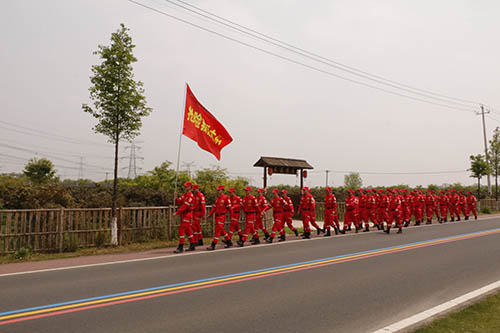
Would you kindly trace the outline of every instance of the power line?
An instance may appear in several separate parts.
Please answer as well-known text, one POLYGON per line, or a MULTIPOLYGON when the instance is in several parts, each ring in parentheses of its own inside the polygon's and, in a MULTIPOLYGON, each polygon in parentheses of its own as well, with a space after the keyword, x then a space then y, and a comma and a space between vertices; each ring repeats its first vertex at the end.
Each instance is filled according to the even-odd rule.
POLYGON ((211 15, 212 17, 195 11, 170 0, 162 0, 174 5, 224 26, 270 44, 294 53, 348 73, 353 75, 398 89, 418 95, 448 103, 459 105, 465 107, 471 107, 471 104, 481 104, 479 103, 432 92, 431 91, 417 88, 395 81, 384 78, 380 76, 369 73, 341 63, 287 43, 259 32, 210 12, 190 4, 181 0, 177 1, 202 12, 211 15))
POLYGON ((426 103, 451 109, 470 112, 477 112, 474 109, 457 107, 440 103, 430 101, 420 98, 400 93, 376 86, 360 81, 356 80, 337 74, 333 73, 311 65, 306 64, 301 62, 278 54, 225 35, 191 22, 165 12, 160 10, 132 0, 128 0, 128 1, 137 5, 186 24, 197 28, 215 35, 261 52, 300 66, 331 76, 353 83, 377 90, 398 96, 426 103))
MULTIPOLYGON (((341 174, 357 173, 361 174, 384 175, 423 175, 444 174, 465 173, 469 172, 466 170, 444 171, 435 171, 413 172, 385 172, 365 171, 343 170, 329 170, 329 172, 341 174)), ((310 173, 321 173, 325 172, 324 170, 322 171, 310 171, 310 173)))

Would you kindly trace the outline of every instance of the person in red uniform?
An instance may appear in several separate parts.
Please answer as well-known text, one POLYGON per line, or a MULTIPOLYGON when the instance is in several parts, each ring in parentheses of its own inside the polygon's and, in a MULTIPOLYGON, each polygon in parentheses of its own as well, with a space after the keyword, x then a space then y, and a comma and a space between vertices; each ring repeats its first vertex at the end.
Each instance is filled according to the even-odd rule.
POLYGON ((425 203, 425 199, 420 190, 413 192, 415 193, 413 202, 414 202, 415 225, 420 225, 423 221, 423 211, 425 203))
POLYGON ((412 197, 408 194, 408 190, 403 188, 402 193, 402 214, 404 225, 404 227, 408 227, 410 224, 412 213, 412 197))
POLYGON ((332 192, 331 187, 325 187, 325 193, 324 202, 325 210, 324 214, 325 218, 323 228, 326 232, 324 237, 331 236, 330 227, 333 227, 336 235, 338 235, 339 230, 338 227, 338 223, 339 222, 335 223, 335 218, 337 214, 337 201, 335 196, 332 192))
POLYGON ((389 203, 389 201, 388 196, 384 194, 384 192, 381 188, 378 192, 379 199, 378 210, 378 220, 382 231, 384 228, 383 222, 387 222, 388 218, 387 211, 389 203))
POLYGON ((313 218, 313 214, 315 214, 315 201, 313 197, 309 192, 308 186, 301 189, 302 194, 298 209, 298 213, 302 215, 303 229, 304 230, 303 239, 309 239, 311 234, 310 223, 313 218))
POLYGON ((194 207, 192 227, 195 239, 197 241, 197 245, 203 245, 203 235, 201 229, 201 219, 205 217, 206 213, 206 206, 205 197, 199 189, 199 185, 195 184, 193 185, 194 195, 194 207))
POLYGON ((439 209, 439 197, 436 193, 435 190, 431 190, 431 193, 434 199, 434 212, 439 223, 441 220, 439 209))
POLYGON ((239 222, 240 220, 240 216, 242 200, 235 192, 235 188, 230 188, 228 192, 229 192, 229 199, 231 204, 230 217, 230 222, 229 233, 229 238, 232 239, 234 232, 237 232, 239 236, 239 239, 241 239, 243 234, 242 233, 239 222))
POLYGON ((359 194, 358 195, 359 207, 359 220, 357 228, 362 230, 363 222, 366 226, 367 225, 369 221, 368 220, 369 217, 368 212, 367 201, 367 197, 362 188, 361 188, 359 189, 358 190, 359 194))
POLYGON ((434 197, 429 189, 427 189, 426 192, 426 194, 424 198, 425 202, 426 216, 427 220, 426 224, 432 224, 432 220, 434 213, 435 202, 434 201, 434 197))
POLYGON ((467 204, 466 217, 465 219, 468 220, 471 212, 472 212, 475 217, 475 220, 477 220, 477 211, 476 209, 477 201, 476 197, 472 194, 472 191, 468 191, 467 193, 468 195, 466 199, 467 204))
POLYGON ((263 223, 264 217, 264 213, 271 208, 264 195, 265 193, 265 189, 258 189, 257 204, 258 212, 256 218, 255 229, 257 233, 260 230, 262 230, 265 236, 265 239, 269 238, 269 234, 263 223))
POLYGON ((178 229, 179 243, 177 248, 173 253, 182 253, 185 242, 185 235, 187 235, 190 243, 190 247, 186 251, 191 251, 195 250, 195 240, 192 232, 191 225, 191 221, 193 217, 194 201, 194 196, 192 192, 192 183, 187 181, 184 185, 185 189, 185 193, 180 197, 176 199, 176 204, 180 206, 175 213, 175 215, 179 215, 181 218, 181 223, 178 229))
POLYGON ((440 223, 446 223, 447 221, 448 211, 448 207, 449 199, 444 190, 441 190, 440 192, 439 201, 440 219, 440 223))
POLYGON ((369 217, 372 222, 377 229, 381 231, 381 228, 378 219, 378 205, 379 201, 377 191, 377 189, 371 189, 369 192, 368 202, 369 210, 369 217))
POLYGON ((272 228, 272 232, 270 236, 265 242, 272 243, 277 233, 281 234, 280 235, 280 242, 285 240, 285 233, 283 219, 283 215, 285 204, 284 200, 279 195, 279 189, 273 189, 272 194, 273 192, 273 197, 270 202, 270 205, 273 209, 273 218, 274 222, 272 228))
POLYGON ((458 201, 459 199, 457 194, 456 193, 455 189, 451 189, 449 195, 448 193, 449 201, 450 220, 451 222, 455 221, 455 215, 457 218, 457 220, 459 220, 459 216, 457 211, 458 209, 458 201))
POLYGON ((215 214, 215 221, 216 223, 214 235, 214 239, 211 244, 206 250, 214 250, 220 237, 223 236, 224 238, 225 248, 229 248, 233 245, 231 240, 228 234, 225 230, 224 226, 226 218, 226 214, 231 211, 231 203, 229 198, 224 193, 225 185, 220 185, 217 189, 218 196, 210 211, 208 215, 210 217, 215 214))
POLYGON ((285 203, 283 215, 283 229, 285 226, 285 224, 294 232, 296 236, 298 236, 298 232, 296 228, 293 225, 293 220, 294 206, 292 200, 287 194, 288 194, 287 190, 283 189, 282 192, 282 197, 285 203))
POLYGON ((344 234, 350 227, 352 223, 354 223, 355 219, 355 215, 358 208, 357 209, 358 204, 358 200, 356 196, 354 195, 354 191, 350 189, 348 190, 347 191, 348 195, 345 200, 345 206, 344 223, 343 230, 340 232, 344 234))
POLYGON ((398 188, 393 190, 393 195, 391 198, 389 209, 389 222, 387 223, 387 227, 385 232, 390 235, 390 230, 392 226, 392 222, 394 219, 395 223, 395 226, 399 229, 397 233, 402 233, 403 224, 402 221, 403 221, 402 214, 401 197, 398 192, 398 188))
POLYGON ((466 207, 467 199, 462 190, 459 190, 458 193, 458 202, 457 209, 458 221, 460 221, 460 219, 461 213, 464 217, 464 220, 467 215, 466 211, 466 207))
POLYGON ((249 235, 253 235, 252 244, 260 244, 259 236, 254 227, 256 215, 258 211, 256 198, 251 194, 252 190, 252 187, 248 186, 245 189, 246 194, 242 201, 242 208, 245 214, 246 225, 241 240, 238 240, 237 243, 240 247, 244 247, 244 242, 247 240, 249 235))

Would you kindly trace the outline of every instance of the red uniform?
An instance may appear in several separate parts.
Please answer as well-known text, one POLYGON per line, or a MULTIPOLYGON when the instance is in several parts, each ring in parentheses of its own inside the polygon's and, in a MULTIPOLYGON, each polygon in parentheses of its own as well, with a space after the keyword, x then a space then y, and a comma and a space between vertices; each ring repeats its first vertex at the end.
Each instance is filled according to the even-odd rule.
POLYGON ((358 225, 361 229, 361 221, 365 223, 365 225, 368 225, 369 219, 369 210, 367 204, 367 196, 361 191, 363 190, 359 190, 358 200, 359 204, 359 211, 360 221, 358 225))
POLYGON ((326 231, 326 235, 329 236, 330 234, 330 227, 334 228, 336 234, 338 234, 339 226, 337 208, 338 210, 337 199, 333 193, 329 192, 324 198, 325 212, 325 221, 323 227, 326 231))
POLYGON ((468 219, 470 215, 471 211, 475 217, 476 220, 477 218, 477 209, 476 211, 477 200, 475 196, 470 192, 468 192, 469 196, 468 194, 466 201, 467 202, 466 219, 468 219))
POLYGON ((206 204, 204 195, 199 191, 194 193, 194 207, 192 227, 195 239, 198 243, 198 245, 203 245, 203 237, 201 229, 201 219, 205 216, 206 212, 206 204))
POLYGON ((423 195, 420 193, 416 193, 413 200, 414 204, 414 213, 416 224, 416 225, 420 225, 420 224, 423 220, 423 211, 425 203, 425 199, 423 195))
POLYGON ((458 208, 458 204, 459 198, 457 194, 456 195, 455 190, 452 190, 448 196, 449 198, 449 209, 451 221, 454 221, 455 219, 455 215, 459 220, 458 208))
POLYGON ((191 244, 194 244, 195 242, 193 234, 191 227, 191 221, 193 217, 193 212, 194 196, 191 191, 185 193, 175 201, 180 206, 174 215, 180 215, 181 219, 181 223, 178 229, 179 245, 185 245, 185 235, 187 235, 189 240, 191 244))
MULTIPOLYGON (((354 192, 351 191, 349 196, 345 199, 345 207, 344 222, 343 231, 345 232, 351 225, 351 223, 355 223, 358 207, 358 198, 354 196, 354 192)), ((356 224, 355 224, 356 228, 357 228, 356 224)))
POLYGON ((367 202, 367 206, 369 210, 369 217, 370 219, 377 228, 380 229, 380 227, 378 219, 378 196, 376 193, 376 189, 373 189, 373 194, 368 197, 367 202))
POLYGON ((283 226, 286 224, 297 236, 299 234, 298 233, 296 229, 293 225, 293 221, 292 216, 293 218, 294 208, 293 203, 290 197, 286 196, 283 197, 283 198, 285 205, 284 204, 283 223, 284 221, 283 226))
POLYGON ((257 202, 257 208, 258 210, 256 218, 255 229, 257 233, 259 231, 257 230, 261 230, 265 233, 265 238, 269 238, 269 234, 263 223, 264 215, 265 212, 271 208, 263 194, 261 194, 256 198, 257 202))
POLYGON ((384 221, 387 222, 388 220, 387 211, 389 203, 389 199, 387 195, 383 194, 383 190, 379 190, 379 194, 378 195, 379 199, 378 208, 378 221, 381 226, 382 226, 384 221))
POLYGON ((257 205, 257 201, 255 197, 251 194, 247 194, 242 200, 242 208, 245 214, 245 218, 246 222, 245 229, 241 241, 238 241, 238 245, 243 246, 243 242, 244 242, 248 239, 249 235, 253 235, 254 239, 259 240, 258 234, 255 229, 254 226, 256 215, 258 210, 257 205))
POLYGON ((432 191, 431 191, 434 198, 434 212, 439 222, 441 219, 439 212, 439 196, 436 194, 435 193, 433 189, 432 191))
POLYGON ((394 220, 396 227, 400 228, 399 229, 398 233, 402 232, 403 221, 402 212, 401 197, 399 194, 395 193, 392 197, 390 202, 388 216, 387 230, 385 231, 389 234, 390 232, 390 228, 392 227, 392 223, 394 220))
POLYGON ((448 211, 448 207, 449 201, 448 197, 443 190, 442 192, 441 190, 441 196, 440 194, 439 201, 440 217, 442 222, 447 222, 448 211))
POLYGON ((240 214, 242 202, 242 200, 240 197, 233 193, 230 197, 231 208, 230 215, 231 223, 230 221, 229 234, 229 238, 232 238, 234 232, 237 232, 241 240, 242 234, 239 222, 240 220, 240 214))
MULTIPOLYGON (((270 204, 273 209, 273 216, 274 224, 273 222, 272 232, 268 242, 272 242, 277 232, 281 235, 281 240, 284 240, 285 230, 284 232, 283 218, 283 214, 285 205, 285 201, 278 195, 271 199, 270 204)), ((279 192, 274 192, 277 193, 279 192)))
POLYGON ((424 201, 425 199, 425 207, 426 211, 427 223, 428 224, 432 223, 432 218, 434 214, 434 208, 435 206, 434 197, 429 191, 425 196, 424 201))
POLYGON ((224 226, 226 218, 226 214, 231 211, 231 203, 229 198, 225 194, 221 194, 216 200, 211 209, 208 216, 211 217, 215 212, 215 220, 216 224, 214 236, 213 244, 217 244, 219 237, 223 236, 226 242, 230 240, 229 234, 225 231, 224 226))
POLYGON ((405 191, 403 197, 402 213, 404 222, 405 222, 405 226, 408 226, 410 224, 413 208, 413 197, 409 195, 407 191, 405 191))
POLYGON ((466 206, 467 202, 467 198, 466 197, 462 192, 463 191, 459 191, 458 197, 458 201, 457 210, 458 220, 460 220, 460 216, 461 214, 465 217, 463 218, 467 217, 466 206))
POLYGON ((308 191, 308 189, 304 188, 306 192, 302 195, 298 210, 302 213, 302 218, 304 234, 304 238, 309 238, 311 231, 310 227, 310 223, 314 223, 315 215, 315 200, 312 195, 308 191))

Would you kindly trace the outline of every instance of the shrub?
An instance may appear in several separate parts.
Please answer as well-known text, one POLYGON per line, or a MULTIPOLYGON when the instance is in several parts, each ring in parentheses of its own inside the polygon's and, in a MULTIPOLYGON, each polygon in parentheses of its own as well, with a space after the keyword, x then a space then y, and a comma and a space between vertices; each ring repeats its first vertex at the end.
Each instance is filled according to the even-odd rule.
POLYGON ((491 214, 491 210, 489 206, 482 206, 481 209, 481 213, 486 214, 491 214))
POLYGON ((96 236, 95 242, 96 246, 96 247, 100 248, 104 246, 105 245, 106 237, 105 233, 101 231, 99 231, 96 236))
POLYGON ((79 244, 78 237, 75 235, 70 236, 66 234, 64 237, 63 248, 63 252, 75 252, 78 250, 79 246, 79 244))
POLYGON ((29 258, 31 255, 31 247, 29 246, 25 247, 23 247, 14 253, 14 257, 17 259, 21 260, 25 260, 29 258))

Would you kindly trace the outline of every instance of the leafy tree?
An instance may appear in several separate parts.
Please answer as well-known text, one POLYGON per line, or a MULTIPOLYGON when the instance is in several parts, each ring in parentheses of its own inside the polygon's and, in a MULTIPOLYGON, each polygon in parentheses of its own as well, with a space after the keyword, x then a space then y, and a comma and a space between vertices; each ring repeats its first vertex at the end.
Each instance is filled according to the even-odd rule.
POLYGON ((56 171, 53 164, 50 160, 44 158, 40 159, 32 158, 26 165, 23 171, 24 175, 29 178, 32 183, 37 184, 44 184, 56 180, 55 175, 56 171))
POLYGON ((498 177, 500 174, 500 131, 499 127, 496 127, 493 133, 493 138, 489 141, 490 147, 488 154, 491 173, 495 178, 495 197, 498 202, 498 177))
POLYGON ((344 186, 348 189, 357 189, 362 187, 363 182, 361 177, 359 173, 353 172, 344 176, 344 186))
POLYGON ((484 156, 479 154, 480 155, 472 155, 470 156, 471 166, 471 168, 467 169, 472 172, 471 177, 479 179, 478 180, 478 198, 480 198, 480 181, 481 177, 489 174, 490 173, 490 169, 489 165, 484 156))
POLYGON ((122 24, 119 29, 111 35, 111 46, 105 46, 100 45, 94 53, 102 59, 102 64, 92 66, 92 75, 90 79, 92 85, 89 89, 90 93, 90 98, 93 102, 94 108, 86 104, 82 105, 83 110, 98 119, 98 124, 93 128, 96 133, 104 134, 115 147, 114 173, 112 203, 112 244, 117 244, 117 218, 116 214, 118 167, 118 149, 120 140, 131 140, 138 135, 142 124, 141 118, 149 115, 152 109, 146 106, 146 99, 144 95, 143 83, 134 79, 132 64, 138 60, 132 53, 134 46, 128 33, 129 29, 122 24))

